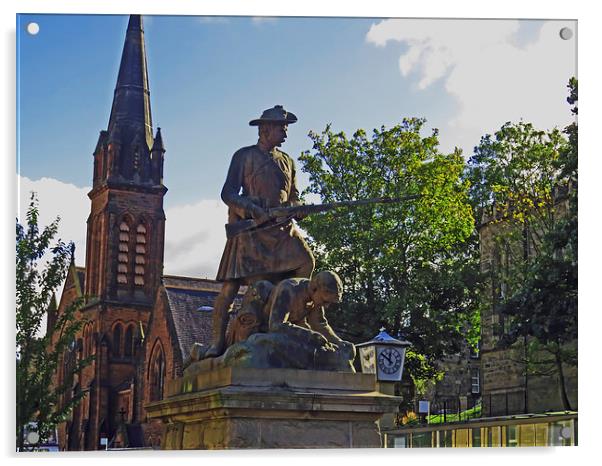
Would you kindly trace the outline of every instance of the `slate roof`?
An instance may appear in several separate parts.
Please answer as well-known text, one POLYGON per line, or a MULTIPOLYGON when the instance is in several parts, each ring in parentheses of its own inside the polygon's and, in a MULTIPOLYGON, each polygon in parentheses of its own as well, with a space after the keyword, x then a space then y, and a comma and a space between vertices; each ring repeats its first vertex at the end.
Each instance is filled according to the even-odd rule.
MULTIPOLYGON (((169 306, 169 310, 174 327, 175 335, 183 360, 188 357, 192 345, 196 342, 209 345, 211 341, 212 325, 212 310, 215 299, 221 289, 221 283, 212 280, 187 277, 163 276, 163 283, 166 293, 169 306)), ((235 308, 239 305, 241 298, 240 295, 235 301, 235 308)))

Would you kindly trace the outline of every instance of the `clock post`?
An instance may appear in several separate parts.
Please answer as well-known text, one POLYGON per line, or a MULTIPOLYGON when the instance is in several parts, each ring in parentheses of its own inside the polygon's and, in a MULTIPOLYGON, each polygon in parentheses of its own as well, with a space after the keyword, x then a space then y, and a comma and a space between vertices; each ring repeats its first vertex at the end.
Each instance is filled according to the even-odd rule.
MULTIPOLYGON (((395 395, 395 383, 400 382, 403 374, 406 349, 412 344, 408 341, 395 339, 388 334, 383 326, 378 334, 370 341, 356 345, 361 360, 362 373, 375 374, 378 389, 381 393, 389 395, 395 395)), ((381 427, 393 427, 394 415, 392 412, 390 415, 384 415, 380 422, 381 427)))

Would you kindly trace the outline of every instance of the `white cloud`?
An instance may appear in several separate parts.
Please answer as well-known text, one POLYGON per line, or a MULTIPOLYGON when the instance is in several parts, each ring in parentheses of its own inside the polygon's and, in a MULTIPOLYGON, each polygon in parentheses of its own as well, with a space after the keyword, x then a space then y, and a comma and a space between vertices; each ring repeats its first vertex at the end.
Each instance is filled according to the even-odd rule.
POLYGON ((43 178, 34 181, 26 177, 19 177, 19 186, 17 216, 23 226, 26 222, 26 214, 30 201, 30 192, 35 192, 39 201, 39 224, 41 228, 51 223, 56 217, 60 216, 59 228, 56 237, 66 242, 74 241, 76 248, 76 263, 82 266, 85 260, 86 222, 90 209, 90 201, 87 195, 91 188, 87 187, 82 188, 50 178, 43 178))
MULTIPOLYGON (((214 278, 216 273, 225 243, 225 234, 224 225, 227 220, 227 207, 219 200, 201 200, 191 204, 173 207, 166 210, 165 261, 164 273, 169 274, 214 278)), ((51 178, 44 178, 33 181, 25 177, 20 177, 18 214, 21 224, 25 223, 25 215, 29 203, 30 191, 36 192, 39 200, 39 222, 41 226, 47 225, 59 215, 61 219, 57 236, 66 242, 73 241, 76 246, 76 264, 84 267, 86 242, 86 222, 90 209, 90 201, 87 195, 89 187, 80 188, 51 178)))
POLYGON ((221 200, 201 200, 196 203, 173 207, 166 211, 165 273, 200 277, 215 278, 226 240, 224 226, 227 220, 227 208, 221 200))
POLYGON ((366 37, 367 41, 377 46, 385 46, 390 42, 400 42, 408 46, 399 59, 399 68, 402 76, 415 81, 418 91, 423 91, 442 78, 444 89, 457 101, 458 109, 453 118, 447 122, 447 128, 442 128, 441 137, 443 149, 448 150, 457 144, 468 156, 483 134, 493 132, 507 121, 517 121, 522 118, 541 128, 562 127, 570 122, 570 112, 566 100, 568 79, 576 73, 575 38, 563 41, 559 36, 560 29, 565 26, 575 29, 575 21, 549 21, 544 23, 536 40, 522 47, 517 40, 519 20, 453 20, 389 19, 372 25, 366 37))

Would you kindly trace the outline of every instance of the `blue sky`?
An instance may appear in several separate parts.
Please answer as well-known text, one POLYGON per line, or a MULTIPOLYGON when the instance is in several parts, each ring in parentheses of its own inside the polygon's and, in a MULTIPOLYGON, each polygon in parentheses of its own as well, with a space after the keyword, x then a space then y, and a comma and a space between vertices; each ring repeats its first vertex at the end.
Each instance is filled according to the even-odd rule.
MULTIPOLYGON (((567 80, 576 73, 576 40, 562 41, 557 34, 561 27, 575 28, 574 21, 450 20, 387 20, 379 19, 144 16, 153 124, 161 127, 167 151, 165 169, 167 227, 166 236, 166 272, 212 277, 223 247, 225 210, 217 198, 233 151, 256 141, 256 131, 247 122, 277 103, 298 115, 300 121, 289 128, 289 137, 283 149, 295 158, 311 147, 307 132, 323 130, 327 123, 344 132, 397 124, 404 116, 426 117, 428 128, 439 127, 442 151, 460 146, 468 156, 481 135, 497 130, 505 121, 523 118, 542 128, 566 125, 571 118, 565 101, 567 80)), ((89 207, 85 194, 91 183, 92 153, 100 130, 106 129, 128 16, 24 15, 18 17, 18 170, 21 182, 20 197, 25 198, 29 189, 40 193, 41 209, 51 217, 60 213, 64 221, 63 238, 75 240, 82 263, 86 219, 89 207), (26 34, 25 25, 33 21, 40 24, 40 32, 34 36, 26 34)), ((307 179, 301 174, 301 188, 307 179)))
MULTIPOLYGON (((215 197, 232 153, 239 147, 254 143, 257 130, 248 126, 248 121, 275 104, 282 104, 299 116, 299 123, 291 127, 285 150, 295 156, 310 148, 308 130, 321 131, 327 123, 346 131, 394 124, 407 115, 424 116, 428 114, 440 122, 453 112, 454 104, 437 85, 418 98, 401 82, 396 62, 400 47, 377 48, 365 42, 364 36, 375 19, 308 19, 196 18, 172 16, 144 18, 154 124, 161 126, 167 148, 166 185, 179 187, 171 191, 168 202, 180 202, 189 198, 192 190, 203 197, 215 197)), ((21 174, 34 178, 49 176, 81 186, 89 185, 91 169, 90 158, 99 130, 106 128, 127 18, 122 16, 28 16, 22 22, 38 21, 42 27, 38 36, 30 36, 20 27, 21 174), (54 148, 52 158, 47 153, 50 139, 54 148), (70 172, 65 172, 62 161, 69 161, 70 172)))

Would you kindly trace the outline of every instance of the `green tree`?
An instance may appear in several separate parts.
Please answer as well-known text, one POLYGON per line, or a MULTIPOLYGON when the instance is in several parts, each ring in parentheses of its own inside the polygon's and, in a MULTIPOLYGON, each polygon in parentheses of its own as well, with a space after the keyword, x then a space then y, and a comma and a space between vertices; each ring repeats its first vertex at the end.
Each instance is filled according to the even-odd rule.
POLYGON ((46 440, 57 424, 65 420, 73 408, 85 393, 78 394, 65 403, 59 403, 59 396, 70 390, 74 374, 88 363, 90 359, 81 359, 72 367, 71 371, 60 386, 54 386, 55 375, 63 354, 73 348, 74 339, 83 322, 74 318, 81 301, 75 302, 59 314, 53 330, 42 337, 41 327, 48 308, 54 303, 54 292, 65 279, 72 254, 72 244, 66 244, 59 240, 52 244, 58 228, 58 218, 41 231, 38 225, 39 215, 36 196, 32 194, 26 217, 27 225, 16 224, 16 411, 16 446, 22 451, 24 447, 24 430, 29 423, 35 423, 41 441, 46 440))
MULTIPOLYGON (((577 353, 569 344, 577 339, 577 124, 573 123, 564 130, 568 141, 560 130, 538 131, 529 123, 507 124, 493 137, 485 136, 470 161, 473 198, 479 213, 485 213, 497 227, 493 242, 497 252, 490 285, 493 289, 491 304, 506 320, 499 343, 500 347, 507 347, 519 341, 525 346, 525 365, 531 374, 549 374, 551 366, 558 375, 561 398, 566 410, 571 408, 567 395, 563 364, 577 365, 577 353)), ((568 100, 577 115, 577 81, 573 79, 569 83, 570 95, 568 100)))
POLYGON ((309 174, 310 185, 304 194, 318 195, 323 202, 420 194, 418 199, 393 205, 374 205, 311 216, 303 220, 302 227, 306 229, 320 269, 331 269, 339 273, 345 285, 344 301, 337 312, 332 312, 329 317, 340 331, 355 342, 371 339, 383 324, 392 335, 402 334, 414 344, 408 356, 408 369, 415 381, 436 376, 434 362, 443 355, 458 351, 466 334, 474 340, 479 333, 473 284, 477 279, 476 240, 471 208, 468 202, 468 183, 462 179, 464 161, 459 151, 449 154, 439 153, 437 130, 424 138, 421 134, 425 119, 404 119, 402 123, 389 129, 375 129, 370 139, 362 129, 349 138, 342 132, 334 133, 329 126, 320 134, 310 133, 314 149, 301 154, 302 169, 309 174))

